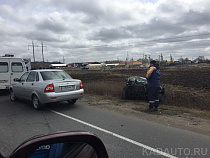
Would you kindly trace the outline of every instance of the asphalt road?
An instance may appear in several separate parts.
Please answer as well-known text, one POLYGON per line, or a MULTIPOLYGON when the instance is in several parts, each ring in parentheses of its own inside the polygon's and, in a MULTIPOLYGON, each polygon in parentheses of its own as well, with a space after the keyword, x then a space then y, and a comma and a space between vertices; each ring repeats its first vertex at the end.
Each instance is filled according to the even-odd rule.
POLYGON ((49 106, 45 109, 40 111, 34 110, 31 103, 23 101, 11 102, 8 95, 4 93, 0 93, 0 152, 7 156, 11 152, 21 143, 25 140, 35 135, 57 131, 72 131, 79 130, 88 131, 94 133, 104 142, 110 158, 129 158, 152 157, 185 157, 192 158, 203 157, 210 158, 210 137, 203 135, 155 123, 145 120, 98 108, 86 104, 79 100, 75 105, 70 105, 66 102, 57 103, 49 106))

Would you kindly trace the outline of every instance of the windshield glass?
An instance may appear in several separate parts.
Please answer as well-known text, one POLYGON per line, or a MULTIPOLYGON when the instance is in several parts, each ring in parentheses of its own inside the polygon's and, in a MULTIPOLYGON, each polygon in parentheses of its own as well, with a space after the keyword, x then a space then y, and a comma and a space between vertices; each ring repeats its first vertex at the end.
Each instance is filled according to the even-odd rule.
POLYGON ((43 80, 50 80, 63 79, 61 80, 68 79, 73 79, 64 71, 43 71, 45 72, 41 72, 41 77, 42 75, 43 80))

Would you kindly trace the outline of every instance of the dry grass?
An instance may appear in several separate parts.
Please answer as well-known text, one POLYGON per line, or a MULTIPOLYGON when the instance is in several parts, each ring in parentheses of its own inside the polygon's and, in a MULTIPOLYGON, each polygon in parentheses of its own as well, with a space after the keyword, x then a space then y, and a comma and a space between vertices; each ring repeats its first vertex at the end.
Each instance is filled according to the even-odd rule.
MULTIPOLYGON (((169 105, 175 108, 180 108, 184 109, 185 108, 192 109, 196 111, 201 110, 206 111, 210 110, 210 92, 207 88, 208 88, 208 79, 205 83, 203 79, 201 83, 199 79, 195 80, 200 82, 190 83, 186 84, 187 82, 181 75, 177 77, 175 71, 167 71, 163 72, 162 84, 166 84, 166 98, 164 104, 169 105), (193 87, 193 83, 196 84, 196 87, 193 87), (199 86, 200 84, 200 88, 198 88, 199 86)), ((145 74, 146 69, 137 69, 133 70, 110 70, 105 71, 93 70, 83 71, 79 70, 75 71, 67 71, 73 78, 78 78, 82 80, 86 94, 94 95, 98 95, 113 98, 120 99, 122 89, 125 85, 125 81, 126 77, 136 75, 145 74)), ((193 73, 188 73, 189 77, 193 78, 200 77, 193 73)), ((194 111, 195 115, 202 115, 202 112, 195 112, 194 111)), ((207 72, 206 69, 204 74, 208 74, 208 70, 207 72)), ((191 70, 188 71, 191 72, 191 70)), ((187 80, 190 81, 192 80, 187 80)))
MULTIPOLYGON (((209 93, 201 91, 190 89, 185 87, 181 87, 170 85, 166 85, 166 96, 164 104, 168 105, 172 105, 178 107, 183 107, 196 109, 205 110, 210 110, 209 101, 209 93)), ((92 82, 84 83, 84 87, 87 94, 96 95, 98 95, 110 97, 115 97, 120 98, 122 89, 125 85, 124 83, 120 82, 117 83, 112 81, 94 81, 96 82, 92 82)))
POLYGON ((96 81, 92 82, 84 83, 84 88, 86 93, 94 95, 95 93, 95 95, 99 95, 111 97, 115 97, 120 98, 122 89, 124 85, 122 84, 116 83, 112 81, 96 81))
POLYGON ((196 90, 192 88, 182 87, 183 86, 166 85, 166 97, 165 104, 181 107, 185 107, 190 108, 204 110, 210 110, 210 102, 209 93, 201 90, 196 90))

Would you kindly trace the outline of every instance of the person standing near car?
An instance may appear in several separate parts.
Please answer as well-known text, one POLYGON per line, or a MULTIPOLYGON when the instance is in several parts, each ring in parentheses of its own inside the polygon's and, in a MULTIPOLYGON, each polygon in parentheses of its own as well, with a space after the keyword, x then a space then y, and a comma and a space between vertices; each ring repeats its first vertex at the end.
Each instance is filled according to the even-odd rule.
POLYGON ((157 111, 158 109, 159 103, 159 99, 158 94, 159 96, 160 80, 161 76, 159 68, 159 66, 157 65, 155 60, 152 60, 150 63, 150 65, 146 75, 147 81, 148 92, 149 108, 148 107, 147 111, 151 111, 154 107, 154 111, 157 111))

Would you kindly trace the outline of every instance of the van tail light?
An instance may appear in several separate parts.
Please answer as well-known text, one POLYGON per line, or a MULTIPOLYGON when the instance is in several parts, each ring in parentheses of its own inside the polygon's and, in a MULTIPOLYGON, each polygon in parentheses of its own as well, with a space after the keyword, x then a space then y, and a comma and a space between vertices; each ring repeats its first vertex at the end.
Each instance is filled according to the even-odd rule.
POLYGON ((80 89, 83 89, 83 85, 81 81, 80 84, 80 89))
POLYGON ((47 85, 44 91, 45 92, 55 92, 54 89, 54 85, 52 84, 48 84, 50 85, 47 85))

